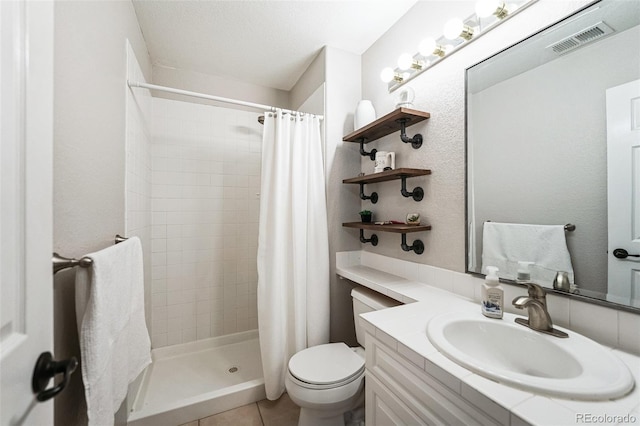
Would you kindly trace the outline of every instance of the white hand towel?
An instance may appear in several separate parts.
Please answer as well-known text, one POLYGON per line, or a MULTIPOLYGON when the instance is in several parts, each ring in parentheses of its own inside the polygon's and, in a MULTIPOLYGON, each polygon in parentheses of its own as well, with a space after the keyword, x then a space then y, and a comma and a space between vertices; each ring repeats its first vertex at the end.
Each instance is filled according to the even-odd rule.
POLYGON ((528 261, 536 263, 529 267, 532 281, 543 283, 552 283, 558 271, 564 271, 569 273, 570 282, 574 283, 573 267, 568 249, 563 225, 540 225, 486 222, 485 221, 483 231, 482 272, 486 274, 486 266, 497 266, 500 271, 498 275, 504 278, 515 279, 517 275, 518 261, 528 261))
POLYGON ((143 258, 140 240, 135 236, 123 242, 87 256, 94 261, 90 268, 77 268, 76 277, 76 312, 78 324, 81 355, 82 376, 84 383, 88 414, 89 425, 113 425, 115 413, 126 396, 128 386, 151 361, 149 336, 145 321, 144 302, 143 258))

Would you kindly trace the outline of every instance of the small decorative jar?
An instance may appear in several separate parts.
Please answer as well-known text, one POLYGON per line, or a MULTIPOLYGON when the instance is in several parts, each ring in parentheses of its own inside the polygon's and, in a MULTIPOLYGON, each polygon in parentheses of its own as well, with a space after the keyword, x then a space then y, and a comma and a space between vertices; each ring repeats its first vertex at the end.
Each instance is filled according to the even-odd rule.
POLYGON ((406 221, 405 223, 409 225, 420 225, 420 214, 418 213, 408 213, 406 217, 406 221))
POLYGON ((357 130, 376 120, 376 113, 371 101, 369 100, 360 100, 357 105, 354 116, 354 130, 357 130))

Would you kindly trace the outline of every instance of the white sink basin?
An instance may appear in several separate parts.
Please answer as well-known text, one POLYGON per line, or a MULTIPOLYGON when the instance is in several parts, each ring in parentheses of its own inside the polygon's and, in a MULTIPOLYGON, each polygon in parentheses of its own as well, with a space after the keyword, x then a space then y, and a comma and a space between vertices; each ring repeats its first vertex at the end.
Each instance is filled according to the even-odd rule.
POLYGON ((569 338, 560 338, 544 334, 515 323, 516 315, 506 314, 502 320, 485 318, 481 313, 454 312, 437 316, 429 322, 427 332, 429 339, 443 354, 456 363, 484 377, 525 390, 557 397, 585 400, 605 400, 623 396, 633 388, 634 380, 627 366, 607 348, 579 334, 559 327, 554 327, 569 334, 569 338))

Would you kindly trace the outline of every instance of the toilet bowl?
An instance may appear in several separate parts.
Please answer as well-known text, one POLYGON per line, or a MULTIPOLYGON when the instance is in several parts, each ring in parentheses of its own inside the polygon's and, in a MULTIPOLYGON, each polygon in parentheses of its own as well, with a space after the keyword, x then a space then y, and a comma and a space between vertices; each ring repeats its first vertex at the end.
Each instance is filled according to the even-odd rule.
MULTIPOLYGON (((360 347, 350 348, 344 343, 330 343, 307 348, 292 356, 289 362, 285 386, 292 401, 301 407, 298 426, 344 426, 344 414, 364 404, 364 382, 365 366, 364 349, 360 347)), ((396 301, 365 288, 354 288, 352 293, 357 340, 360 344, 364 344, 364 332, 359 325, 359 314, 401 304, 396 301)))
POLYGON ((355 407, 363 395, 365 366, 364 353, 360 354, 343 343, 332 343, 313 347, 299 352, 291 358, 285 383, 289 395, 293 402, 301 407, 299 425, 304 426, 309 425, 344 425, 343 414, 355 407))

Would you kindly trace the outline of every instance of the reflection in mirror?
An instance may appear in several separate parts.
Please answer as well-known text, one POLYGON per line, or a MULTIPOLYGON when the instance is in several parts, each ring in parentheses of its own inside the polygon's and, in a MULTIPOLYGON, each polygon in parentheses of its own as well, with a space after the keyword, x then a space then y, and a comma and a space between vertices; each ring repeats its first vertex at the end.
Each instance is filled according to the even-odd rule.
POLYGON ((499 266, 499 277, 509 280, 529 278, 548 288, 555 287, 560 290, 640 309, 640 257, 614 257, 614 249, 621 248, 632 254, 640 253, 640 99, 640 3, 636 1, 602 0, 467 70, 467 272, 484 274, 487 266, 499 266), (528 265, 517 262, 534 262, 528 265))

